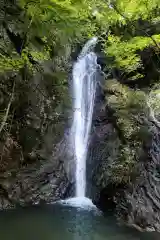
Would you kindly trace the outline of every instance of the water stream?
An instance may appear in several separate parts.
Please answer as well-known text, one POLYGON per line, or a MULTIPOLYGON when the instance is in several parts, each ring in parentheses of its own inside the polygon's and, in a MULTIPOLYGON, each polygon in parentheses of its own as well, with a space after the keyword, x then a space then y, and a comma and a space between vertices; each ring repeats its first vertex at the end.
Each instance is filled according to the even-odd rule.
POLYGON ((94 103, 95 96, 96 90, 96 82, 97 62, 97 58, 96 54, 92 51, 97 41, 96 36, 86 43, 79 56, 77 61, 73 67, 73 87, 74 109, 74 117, 72 129, 73 135, 72 134, 75 152, 76 172, 75 176, 76 182, 76 197, 85 197, 86 187, 86 164, 87 150, 90 131, 91 127, 94 103))

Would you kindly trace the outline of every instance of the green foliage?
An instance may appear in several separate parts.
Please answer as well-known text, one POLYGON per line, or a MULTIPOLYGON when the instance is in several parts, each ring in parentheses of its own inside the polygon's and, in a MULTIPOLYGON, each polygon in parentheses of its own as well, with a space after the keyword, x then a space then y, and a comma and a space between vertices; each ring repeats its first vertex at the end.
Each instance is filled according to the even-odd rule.
POLYGON ((13 60, 13 58, 1 56, 0 63, 0 73, 3 73, 5 71, 14 70, 12 69, 18 70, 23 67, 24 63, 23 59, 17 57, 17 60, 15 57, 13 60))
POLYGON ((33 1, 27 0, 21 0, 16 2, 15 6, 13 7, 9 3, 4 3, 4 8, 8 9, 0 14, 2 14, 0 24, 4 21, 10 31, 17 36, 17 40, 11 41, 10 36, 3 27, 0 30, 3 36, 0 40, 1 46, 5 49, 5 53, 0 49, 3 58, 0 64, 0 69, 5 71, 11 69, 18 70, 21 66, 19 65, 28 64, 30 67, 30 63, 35 62, 41 63, 46 60, 48 60, 59 54, 65 54, 65 49, 68 44, 73 47, 77 44, 94 35, 96 28, 96 23, 92 19, 92 7, 90 6, 96 5, 96 1, 85 1, 83 0, 79 1, 63 0, 65 1, 49 0, 43 0, 41 1, 37 0, 33 1), (15 41, 22 53, 17 55, 14 47, 15 41), (7 10, 14 7, 13 12, 7 10), (13 13, 17 11, 18 15, 13 13), (18 40, 20 36, 22 41, 18 40))
MULTIPOLYGON (((51 57, 50 52, 52 55, 57 55, 57 50, 64 49, 68 43, 74 47, 76 43, 82 42, 86 39, 96 34, 101 35, 104 31, 106 32, 114 27, 114 31, 110 31, 108 35, 108 39, 103 39, 105 53, 115 59, 112 63, 110 67, 116 67, 123 70, 128 73, 135 71, 138 68, 142 67, 142 63, 138 53, 148 47, 156 47, 156 51, 158 50, 154 43, 160 43, 160 35, 155 33, 150 36, 147 33, 147 29, 141 31, 142 36, 135 36, 135 27, 134 27, 139 20, 148 21, 152 24, 159 21, 159 10, 160 4, 158 0, 152 0, 148 1, 144 0, 121 0, 109 1, 99 0, 101 1, 89 0, 74 1, 70 0, 44 0, 40 1, 21 0, 16 3, 17 8, 20 13, 18 17, 10 14, 5 14, 5 19, 12 31, 16 31, 23 39, 22 49, 29 53, 35 61, 41 62, 51 57), (123 32, 117 37, 117 33, 123 25, 123 29, 128 28, 131 35, 129 40, 128 38, 128 33, 123 32)), ((14 57, 13 50, 10 49, 9 55, 12 55, 12 61, 14 61, 14 57)), ((133 79, 139 78, 143 76, 142 74, 136 73, 136 78, 134 75, 133 79)), ((25 59, 28 64, 29 60, 26 54, 25 59)), ((7 69, 12 66, 9 63, 9 66, 3 69, 7 69)), ((2 70, 4 65, 2 62, 2 67, 0 67, 2 70)), ((17 65, 17 61, 13 65, 17 65)))
POLYGON ((118 10, 121 12, 126 16, 127 16, 128 19, 135 20, 140 18, 144 19, 148 19, 154 10, 160 6, 160 2, 157 0, 148 0, 150 1, 144 0, 131 0, 133 1, 126 0, 120 1, 122 0, 117 0, 116 2, 118 10))
POLYGON ((112 119, 114 117, 116 126, 114 127, 121 133, 120 140, 121 142, 119 146, 119 151, 115 160, 110 167, 111 174, 110 181, 116 184, 126 184, 130 183, 132 177, 135 178, 136 174, 136 168, 139 157, 142 152, 142 146, 149 136, 148 128, 145 128, 144 118, 148 119, 149 113, 149 109, 147 105, 147 96, 143 91, 130 89, 130 88, 126 86, 121 84, 117 81, 108 79, 106 82, 106 103, 109 108, 112 109, 113 113, 112 119))
POLYGON ((106 40, 102 39, 104 47, 105 54, 113 59, 107 67, 112 69, 113 67, 118 69, 128 74, 132 73, 132 80, 135 80, 144 76, 138 70, 144 67, 139 54, 145 49, 151 47, 155 50, 155 54, 158 55, 160 51, 159 45, 160 41, 159 28, 153 26, 159 23, 160 1, 156 0, 130 0, 116 0, 114 1, 108 1, 108 4, 101 6, 97 14, 97 21, 99 21, 103 27, 108 30, 108 36, 106 40))
MULTIPOLYGON (((124 70, 127 72, 130 72, 135 70, 142 65, 140 57, 137 53, 138 51, 142 51, 144 49, 148 47, 155 47, 155 44, 152 39, 153 37, 154 40, 158 43, 156 44, 160 43, 160 34, 156 35, 153 35, 152 38, 147 37, 133 37, 131 40, 127 41, 122 41, 120 37, 116 36, 110 34, 108 37, 108 40, 105 46, 105 50, 108 55, 110 56, 114 56, 115 60, 115 62, 114 66, 124 70)), ((141 77, 141 75, 138 76, 141 77)))
POLYGON ((149 92, 147 100, 148 104, 154 113, 155 117, 159 120, 160 114, 160 95, 159 84, 156 86, 149 92))
POLYGON ((85 3, 85 1, 81 1, 81 8, 79 3, 72 1, 65 0, 65 1, 44 0, 40 2, 38 0, 33 2, 31 1, 21 1, 21 6, 26 12, 27 17, 28 17, 27 21, 28 23, 30 18, 29 37, 30 41, 35 35, 41 38, 46 36, 46 41, 49 45, 56 44, 59 40, 61 43, 65 43, 73 37, 79 38, 81 35, 86 34, 93 31, 93 27, 88 21, 89 14, 88 7, 85 3), (82 27, 85 25, 85 28, 82 27))
POLYGON ((132 180, 132 178, 133 174, 135 178, 135 172, 137 149, 133 148, 132 148, 128 145, 125 146, 121 146, 119 153, 118 159, 117 160, 111 167, 111 172, 112 172, 110 181, 115 184, 117 185, 122 184, 129 184, 132 180))
POLYGON ((132 140, 132 136, 133 137, 138 134, 139 129, 140 127, 138 123, 138 122, 141 118, 142 115, 143 117, 144 111, 146 116, 148 115, 148 109, 146 105, 146 97, 144 92, 136 90, 132 90, 128 87, 124 85, 121 84, 115 80, 107 80, 106 85, 106 90, 111 92, 114 93, 108 96, 106 96, 106 100, 108 105, 109 106, 114 110, 114 114, 117 120, 118 127, 120 128, 123 133, 125 138, 128 140, 132 140), (137 124, 134 123, 137 121, 137 124))

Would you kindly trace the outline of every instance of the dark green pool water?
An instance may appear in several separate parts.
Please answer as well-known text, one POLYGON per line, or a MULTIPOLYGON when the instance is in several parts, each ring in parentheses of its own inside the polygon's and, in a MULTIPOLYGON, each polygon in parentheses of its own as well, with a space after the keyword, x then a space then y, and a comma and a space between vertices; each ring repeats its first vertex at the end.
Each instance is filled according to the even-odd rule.
POLYGON ((148 233, 140 233, 132 229, 130 229, 116 225, 114 219, 109 217, 105 217, 101 215, 97 215, 95 211, 90 211, 56 204, 54 205, 50 205, 43 207, 34 207, 16 210, 12 210, 6 211, 0 213, 0 240, 67 240, 132 240, 156 240, 160 239, 160 237, 158 234, 148 233))

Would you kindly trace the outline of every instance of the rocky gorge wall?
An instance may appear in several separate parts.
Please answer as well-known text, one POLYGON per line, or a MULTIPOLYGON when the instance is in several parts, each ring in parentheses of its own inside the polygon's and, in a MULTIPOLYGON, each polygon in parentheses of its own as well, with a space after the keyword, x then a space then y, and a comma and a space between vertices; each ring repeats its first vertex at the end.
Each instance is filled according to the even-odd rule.
MULTIPOLYGON (((51 61, 44 63, 42 72, 34 75, 30 75, 25 68, 16 74, 10 73, 6 76, 1 75, 1 86, 5 87, 4 92, 1 92, 1 96, 8 104, 9 98, 5 93, 15 84, 14 88, 12 104, 3 129, 2 130, 0 145, 1 158, 0 161, 0 208, 3 209, 18 206, 18 205, 25 206, 30 204, 49 203, 64 198, 70 189, 71 183, 67 161, 67 145, 65 132, 69 126, 71 114, 71 102, 67 83, 63 75, 64 84, 58 85, 57 78, 55 71, 60 72, 62 64, 64 69, 66 65, 69 69, 69 62, 70 53, 64 57, 58 57, 51 61), (8 86, 5 85, 5 81, 8 81, 8 86)), ((60 73, 58 78, 61 78, 60 73)))
POLYGON ((97 97, 97 102, 95 108, 90 146, 88 156, 88 180, 92 189, 89 194, 95 204, 105 212, 109 212, 114 213, 120 222, 136 228, 141 231, 160 231, 159 210, 159 168, 160 164, 159 159, 160 154, 159 141, 159 135, 160 131, 158 119, 154 115, 158 116, 156 110, 154 113, 148 104, 146 96, 142 90, 132 89, 114 79, 109 78, 105 80, 97 97))

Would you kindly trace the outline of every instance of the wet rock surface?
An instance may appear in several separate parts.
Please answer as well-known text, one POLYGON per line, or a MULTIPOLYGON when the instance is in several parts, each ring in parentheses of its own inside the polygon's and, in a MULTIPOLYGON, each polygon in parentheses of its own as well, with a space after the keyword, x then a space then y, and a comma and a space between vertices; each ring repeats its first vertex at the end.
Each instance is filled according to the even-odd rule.
MULTIPOLYGON (((32 204, 45 203, 50 203, 56 200, 64 198, 72 184, 68 173, 67 156, 66 150, 68 147, 64 134, 69 122, 71 105, 69 100, 68 86, 64 87, 63 97, 59 96, 59 90, 55 86, 55 77, 53 74, 52 63, 50 62, 44 66, 44 72, 35 75, 32 80, 32 84, 24 84, 21 73, 14 76, 16 83, 16 95, 14 95, 13 106, 14 115, 11 123, 10 124, 10 131, 3 135, 0 142, 0 150, 1 154, 0 159, 0 208, 4 209, 17 206, 18 205, 24 206, 32 204)), ((7 79, 9 83, 13 80, 11 75, 7 79)))
POLYGON ((135 161, 130 173, 130 179, 125 180, 124 176, 125 172, 120 169, 125 169, 125 164, 122 160, 121 165, 119 165, 120 151, 123 141, 121 137, 121 133, 115 124, 115 119, 110 108, 108 106, 104 107, 103 99, 100 104, 95 107, 96 114, 93 120, 93 129, 88 156, 88 179, 91 189, 88 193, 96 205, 105 212, 109 212, 110 211, 116 215, 118 220, 122 223, 133 227, 141 231, 160 231, 160 222, 159 215, 160 207, 159 203, 160 195, 159 182, 160 150, 159 146, 160 136, 160 129, 152 117, 146 117, 142 120, 143 126, 146 126, 145 130, 149 135, 146 134, 140 151, 136 153, 135 161), (118 166, 118 168, 114 168, 114 166, 118 166), (117 175, 120 179, 116 179, 117 175))

